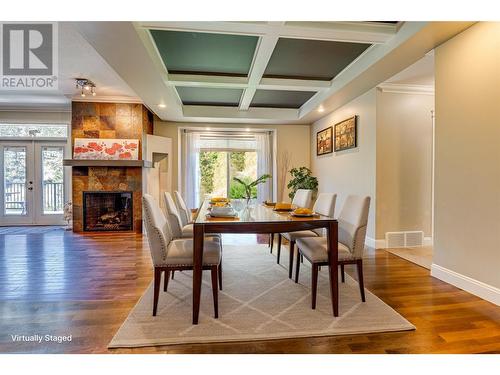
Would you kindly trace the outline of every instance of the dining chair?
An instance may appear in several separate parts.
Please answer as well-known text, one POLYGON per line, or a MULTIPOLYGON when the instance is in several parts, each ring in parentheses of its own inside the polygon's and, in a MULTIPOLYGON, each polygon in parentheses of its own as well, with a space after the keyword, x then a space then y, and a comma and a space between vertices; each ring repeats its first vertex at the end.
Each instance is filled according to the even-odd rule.
POLYGON ((164 192, 165 207, 167 216, 168 223, 172 231, 172 234, 175 239, 180 238, 193 238, 193 224, 188 224, 184 225, 181 216, 178 211, 170 192, 164 192))
POLYGON ((187 207, 187 206, 181 194, 177 191, 178 190, 174 191, 174 195, 176 204, 181 220, 183 226, 185 226, 191 223, 192 222, 191 217, 191 213, 187 207))
MULTIPOLYGON (((154 269, 154 286, 153 309, 153 316, 156 316, 162 275, 164 272, 164 292, 167 292, 170 271, 179 270, 193 270, 193 239, 173 239, 172 233, 167 220, 164 215, 158 204, 150 194, 143 195, 143 205, 145 226, 154 269)), ((214 317, 218 319, 218 270, 221 260, 221 243, 216 237, 212 240, 204 240, 203 262, 202 269, 211 271, 212 288, 214 308, 214 317)))
MULTIPOLYGON (((193 238, 193 222, 183 226, 181 216, 173 200, 172 196, 169 192, 165 192, 164 195, 166 214, 167 212, 167 220, 172 232, 173 237, 174 239, 183 238, 193 238)), ((216 237, 222 244, 222 240, 220 234, 211 234, 205 236, 205 239, 212 240, 216 237)), ((222 261, 218 268, 219 276, 219 287, 222 291, 222 261)), ((174 280, 174 272, 172 272, 171 276, 174 280)))
MULTIPOLYGON (((308 189, 298 189, 295 194, 292 200, 292 205, 299 207, 309 208, 311 204, 312 194, 312 190, 308 189)), ((279 264, 280 259, 281 247, 281 238, 279 235, 278 238, 277 262, 279 264)), ((270 238, 270 251, 272 254, 275 233, 271 233, 270 238)))
MULTIPOLYGON (((365 297, 363 275, 362 263, 369 211, 370 197, 363 197, 352 195, 348 195, 338 218, 338 261, 341 268, 341 276, 342 282, 345 282, 344 266, 347 264, 356 264, 357 268, 359 287, 362 301, 365 302, 365 297)), ((328 246, 326 237, 311 237, 297 239, 296 243, 299 254, 302 254, 312 265, 312 309, 316 308, 317 281, 318 277, 318 268, 323 265, 328 266, 328 246)), ((297 283, 299 276, 300 262, 296 261, 295 283, 297 283)))
MULTIPOLYGON (((321 237, 325 235, 325 228, 317 228, 317 229, 283 233, 278 234, 278 236, 282 236, 288 240, 290 244, 289 261, 289 278, 292 278, 293 263, 295 250, 294 247, 297 239, 311 237, 321 237)), ((335 208, 336 199, 337 195, 333 193, 319 193, 313 207, 313 211, 327 217, 333 217, 335 208)), ((282 240, 278 240, 279 245, 282 240)))

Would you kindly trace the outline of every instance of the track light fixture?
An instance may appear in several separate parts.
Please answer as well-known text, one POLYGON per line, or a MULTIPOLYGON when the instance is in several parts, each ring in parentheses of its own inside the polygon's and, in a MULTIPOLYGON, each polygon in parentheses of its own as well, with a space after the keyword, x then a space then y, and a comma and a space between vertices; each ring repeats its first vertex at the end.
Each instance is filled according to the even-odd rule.
POLYGON ((76 88, 81 91, 81 97, 85 97, 89 94, 93 96, 96 96, 96 92, 95 90, 96 86, 92 81, 85 78, 77 78, 75 79, 76 83, 76 88))

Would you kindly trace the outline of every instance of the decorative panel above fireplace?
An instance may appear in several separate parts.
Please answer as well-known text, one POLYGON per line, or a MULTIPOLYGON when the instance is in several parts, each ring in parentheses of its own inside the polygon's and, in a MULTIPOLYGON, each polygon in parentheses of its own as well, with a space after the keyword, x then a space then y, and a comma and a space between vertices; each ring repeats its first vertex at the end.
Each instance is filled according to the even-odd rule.
POLYGON ((133 231, 133 203, 132 192, 127 191, 113 192, 106 191, 92 192, 85 191, 83 194, 83 231, 133 231))

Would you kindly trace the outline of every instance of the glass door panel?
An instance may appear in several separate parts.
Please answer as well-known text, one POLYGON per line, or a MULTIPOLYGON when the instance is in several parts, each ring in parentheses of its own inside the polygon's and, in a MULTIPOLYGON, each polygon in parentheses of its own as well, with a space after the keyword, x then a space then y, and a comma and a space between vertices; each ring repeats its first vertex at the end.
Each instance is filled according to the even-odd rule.
POLYGON ((4 202, 4 215, 20 215, 25 216, 28 214, 27 199, 27 180, 26 176, 27 168, 27 148, 24 146, 8 146, 3 148, 3 158, 4 192, 3 196, 4 202))
POLYGON ((63 214, 64 200, 64 169, 63 167, 64 147, 42 146, 41 151, 42 177, 42 211, 44 215, 59 215, 63 214))
POLYGON ((34 211, 33 206, 33 142, 5 142, 0 144, 0 225, 13 225, 32 224, 34 211))

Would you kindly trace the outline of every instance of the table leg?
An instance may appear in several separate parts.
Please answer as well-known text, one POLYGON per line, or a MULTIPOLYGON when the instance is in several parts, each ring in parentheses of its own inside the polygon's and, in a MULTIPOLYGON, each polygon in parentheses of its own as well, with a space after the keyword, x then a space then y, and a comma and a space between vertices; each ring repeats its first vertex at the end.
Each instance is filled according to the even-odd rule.
POLYGON ((202 278, 203 255, 204 241, 204 225, 195 223, 193 231, 193 301, 192 324, 198 324, 200 305, 202 278))
POLYGON ((327 234, 329 257, 329 272, 330 286, 331 298, 332 302, 333 314, 337 318, 339 315, 339 301, 338 278, 338 223, 335 221, 329 223, 327 234))

